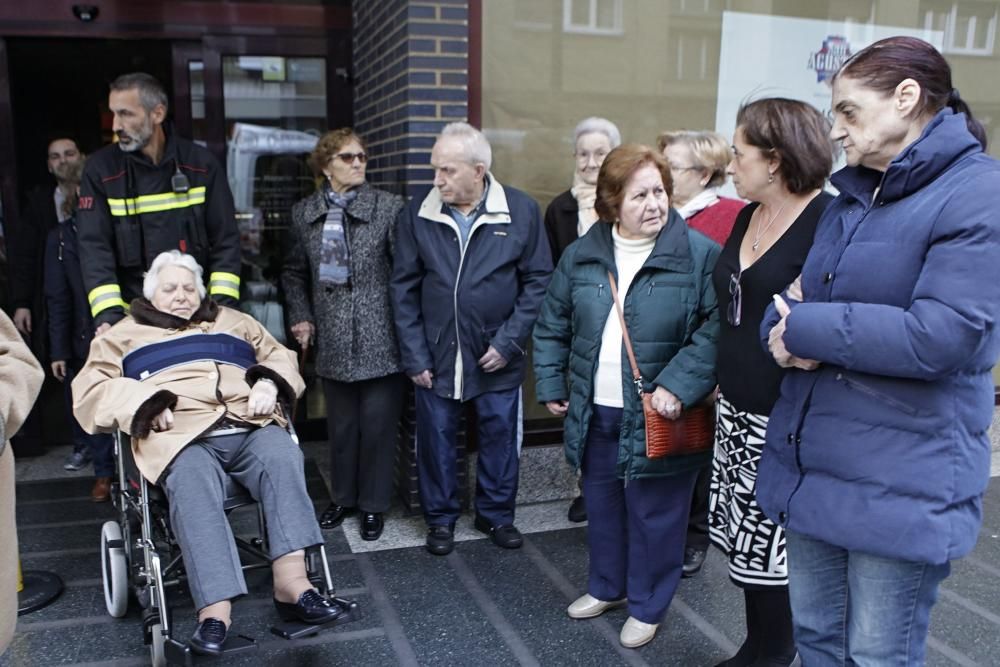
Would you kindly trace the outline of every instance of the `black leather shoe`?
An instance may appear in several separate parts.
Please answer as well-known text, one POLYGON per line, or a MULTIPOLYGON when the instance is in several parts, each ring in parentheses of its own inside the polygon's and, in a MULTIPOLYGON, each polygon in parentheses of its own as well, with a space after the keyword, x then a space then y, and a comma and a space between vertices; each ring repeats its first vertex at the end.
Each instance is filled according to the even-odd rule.
POLYGON ((706 551, 688 546, 685 551, 682 575, 685 578, 691 577, 697 574, 703 566, 706 556, 706 551))
POLYGON ((341 524, 346 516, 351 512, 353 508, 342 506, 332 502, 324 511, 319 518, 319 524, 322 529, 331 529, 335 528, 341 524))
POLYGON ((309 589, 301 594, 297 603, 284 603, 275 599, 274 604, 281 618, 286 621, 292 621, 297 620, 308 624, 317 625, 328 623, 336 619, 345 613, 347 609, 336 602, 329 600, 321 595, 314 589, 309 589))
POLYGON ((215 618, 207 618, 200 623, 188 643, 194 653, 203 655, 218 656, 222 654, 227 635, 228 629, 222 620, 215 618))
POLYGON ((383 517, 381 513, 364 513, 362 517, 360 533, 362 539, 366 541, 374 541, 379 539, 383 531, 384 525, 383 517))
POLYGON ((438 555, 447 555, 454 549, 454 530, 453 526, 444 525, 430 526, 426 540, 426 548, 431 554, 438 555))
POLYGON ((570 522, 576 523, 580 523, 587 520, 587 514, 584 496, 580 495, 573 500, 569 508, 567 517, 570 522))
POLYGON ((516 527, 512 524, 492 526, 486 518, 476 514, 474 525, 476 529, 488 535, 493 543, 500 547, 510 549, 516 549, 521 547, 523 543, 523 537, 516 527))

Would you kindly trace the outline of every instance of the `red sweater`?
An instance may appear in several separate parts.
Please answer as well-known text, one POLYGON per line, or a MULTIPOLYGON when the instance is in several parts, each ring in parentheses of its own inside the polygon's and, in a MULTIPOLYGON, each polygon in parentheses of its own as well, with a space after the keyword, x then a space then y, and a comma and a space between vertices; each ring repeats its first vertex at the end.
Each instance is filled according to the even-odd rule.
POLYGON ((687 224, 692 228, 706 235, 720 245, 725 245, 734 225, 737 213, 746 205, 745 201, 721 197, 718 202, 698 212, 686 220, 687 224))

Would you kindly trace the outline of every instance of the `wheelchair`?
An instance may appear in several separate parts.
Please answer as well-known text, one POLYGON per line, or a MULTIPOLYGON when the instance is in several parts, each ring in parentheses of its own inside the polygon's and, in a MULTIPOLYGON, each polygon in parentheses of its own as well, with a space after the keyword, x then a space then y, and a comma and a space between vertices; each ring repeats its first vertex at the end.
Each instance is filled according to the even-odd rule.
MULTIPOLYGON (((150 647, 151 664, 155 667, 167 665, 191 665, 202 657, 192 652, 186 641, 175 638, 168 596, 169 591, 185 584, 181 552, 170 526, 167 499, 162 489, 148 482, 139 472, 134 461, 128 435, 118 431, 113 438, 117 472, 112 484, 112 500, 119 519, 104 523, 101 532, 101 561, 104 597, 108 613, 115 618, 125 617, 131 597, 141 606, 144 643, 150 647)), ((295 621, 280 621, 270 629, 273 634, 289 640, 310 636, 329 628, 356 620, 361 615, 357 602, 336 597, 324 546, 320 544, 306 550, 306 568, 309 579, 321 594, 344 607, 347 611, 332 622, 321 625, 311 625, 295 621)), ((224 510, 227 515, 239 508, 256 506, 257 537, 247 539, 234 535, 244 571, 269 568, 266 523, 262 508, 242 486, 228 477, 224 510)), ((229 635, 222 654, 226 656, 255 650, 257 646, 255 639, 241 635, 229 635)), ((296 442, 294 430, 289 431, 296 442)))

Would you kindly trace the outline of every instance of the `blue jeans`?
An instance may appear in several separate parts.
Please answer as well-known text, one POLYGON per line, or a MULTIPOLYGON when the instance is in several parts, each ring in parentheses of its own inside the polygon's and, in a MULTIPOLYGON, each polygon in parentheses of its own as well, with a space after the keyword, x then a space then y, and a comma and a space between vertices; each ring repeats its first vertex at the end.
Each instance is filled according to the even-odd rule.
POLYGON ((935 565, 882 557, 844 549, 788 530, 786 534, 790 594, 796 646, 805 666, 854 665, 861 667, 924 665, 930 611, 937 598, 938 585, 950 574, 950 563, 935 565))

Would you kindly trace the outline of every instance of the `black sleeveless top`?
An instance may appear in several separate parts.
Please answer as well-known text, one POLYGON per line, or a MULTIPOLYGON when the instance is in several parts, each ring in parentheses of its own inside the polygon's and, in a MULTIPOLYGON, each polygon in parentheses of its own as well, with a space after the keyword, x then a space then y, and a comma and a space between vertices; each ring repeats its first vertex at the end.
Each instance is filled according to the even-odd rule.
POLYGON ((730 289, 731 277, 740 273, 739 250, 757 203, 748 204, 738 214, 732 231, 713 271, 713 283, 718 299, 721 327, 717 350, 717 375, 721 393, 739 410, 768 415, 777 399, 784 372, 761 344, 760 325, 767 307, 772 301, 772 295, 779 293, 799 276, 813 240, 818 221, 834 197, 822 191, 806 207, 784 234, 752 265, 745 270, 740 279, 742 301, 741 324, 736 327, 729 324, 728 315, 731 300, 730 289))

